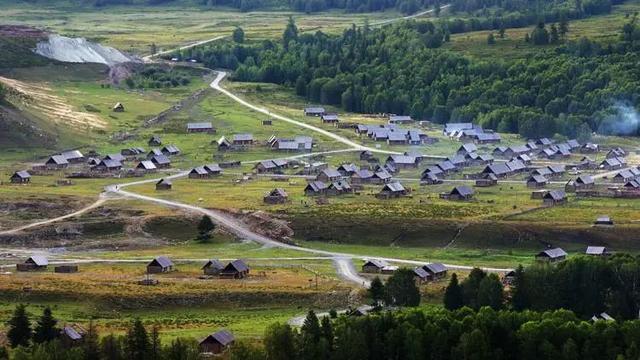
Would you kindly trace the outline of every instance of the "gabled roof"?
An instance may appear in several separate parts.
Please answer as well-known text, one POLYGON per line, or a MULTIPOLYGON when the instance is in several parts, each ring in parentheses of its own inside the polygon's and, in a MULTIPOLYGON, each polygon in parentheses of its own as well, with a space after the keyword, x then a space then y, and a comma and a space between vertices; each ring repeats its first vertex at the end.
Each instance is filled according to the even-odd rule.
POLYGON ((545 194, 543 197, 545 199, 561 200, 566 198, 566 195, 564 191, 562 190, 552 190, 545 194))
POLYGON ((542 251, 536 255, 539 256, 545 256, 551 258, 557 258, 565 256, 567 256, 567 254, 563 249, 559 248, 552 248, 554 249, 549 249, 542 251))
POLYGON ((322 117, 323 120, 333 121, 338 120, 338 115, 336 114, 326 114, 322 115, 322 117))
POLYGON ((389 262, 388 264, 386 261, 378 259, 367 259, 363 265, 363 266, 367 266, 369 265, 374 266, 381 269, 385 267, 385 266, 389 266, 389 262))
POLYGON ((451 161, 445 160, 435 165, 443 171, 448 171, 457 169, 456 168, 456 167, 451 161))
POLYGON ((341 170, 347 172, 351 172, 351 173, 355 172, 359 170, 359 167, 356 165, 352 163, 348 164, 343 164, 339 166, 337 170, 339 171, 341 170))
POLYGON ((80 151, 76 150, 72 150, 70 151, 66 151, 59 154, 68 160, 79 159, 84 158, 84 156, 80 151))
POLYGON ((588 246, 585 252, 585 254, 592 255, 601 255, 606 253, 607 252, 606 247, 602 246, 588 246))
POLYGON ((274 159, 273 162, 277 167, 282 167, 288 165, 288 161, 283 159, 274 159))
POLYGON ((165 151, 173 154, 174 153, 179 153, 180 151, 180 150, 177 146, 173 145, 166 145, 161 149, 164 153, 165 151))
POLYGON ((105 159, 101 161, 97 166, 103 166, 107 168, 115 168, 122 167, 122 163, 121 162, 116 160, 105 159))
POLYGON ((417 159, 415 156, 399 155, 390 155, 387 159, 388 162, 392 162, 395 164, 403 164, 412 165, 417 163, 417 159))
POLYGON ((362 169, 353 173, 352 177, 362 178, 363 179, 367 179, 373 177, 374 173, 371 171, 367 169, 362 169))
POLYGON ((45 256, 39 255, 34 255, 25 261, 31 263, 32 263, 38 266, 47 266, 48 264, 48 260, 45 256))
POLYGON ((14 173, 12 177, 18 177, 23 179, 30 178, 31 176, 31 175, 28 171, 24 170, 22 170, 14 173))
POLYGON ((388 133, 388 140, 391 141, 406 141, 407 139, 407 138, 406 134, 400 132, 394 131, 388 133))
POLYGON ((411 116, 405 115, 390 115, 389 117, 389 121, 393 122, 398 121, 412 121, 412 120, 411 116))
POLYGON ((437 274, 442 273, 447 271, 447 267, 444 264, 440 263, 429 263, 431 264, 424 265, 423 268, 428 272, 433 274, 437 274))
POLYGON ((125 160, 125 156, 119 153, 115 153, 113 154, 109 154, 104 157, 104 160, 114 160, 120 162, 126 161, 125 160))
POLYGON ((159 256, 155 258, 147 265, 150 266, 156 264, 164 268, 173 266, 174 265, 170 259, 168 257, 164 256, 159 256))
POLYGON ((310 190, 314 192, 320 192, 326 189, 327 189, 328 185, 321 181, 311 181, 313 182, 309 182, 305 188, 305 191, 310 190))
POLYGON ((219 260, 215 259, 210 259, 212 260, 208 260, 202 267, 202 269, 209 268, 214 268, 220 270, 221 270, 225 267, 219 260))
POLYGON ((474 194, 474 190, 472 188, 462 185, 464 186, 458 186, 454 187, 450 193, 451 195, 456 194, 462 196, 470 196, 474 194))
POLYGON ((542 167, 544 168, 540 168, 534 169, 532 173, 544 176, 553 174, 553 172, 547 167, 542 167))
POLYGON ((163 155, 162 151, 160 149, 156 148, 152 148, 149 152, 148 155, 152 156, 157 155, 163 155))
POLYGON ((139 163, 136 167, 136 168, 141 169, 151 170, 156 169, 156 167, 154 163, 152 161, 148 160, 143 160, 139 162, 139 163))
POLYGON ((211 334, 202 340, 201 339, 200 344, 211 341, 214 341, 222 345, 222 346, 226 346, 234 342, 235 340, 234 336, 229 331, 225 330, 221 330, 211 334))
POLYGON ((204 165, 205 170, 206 170, 210 173, 222 172, 223 171, 219 164, 216 163, 212 164, 204 165))
POLYGON ((208 171, 206 170, 204 166, 194 167, 190 172, 190 174, 207 175, 208 175, 208 171))
POLYGON ((166 179, 162 178, 164 179, 159 180, 156 184, 157 185, 167 185, 171 186, 172 184, 172 182, 170 180, 166 179))
POLYGON ((527 181, 528 182, 532 182, 540 184, 546 184, 548 181, 548 179, 542 175, 531 175, 527 181))
POLYGON ((518 160, 513 160, 511 161, 510 161, 505 164, 511 171, 515 171, 527 169, 524 163, 522 161, 518 160))
POLYGON ((64 156, 60 155, 53 155, 48 159, 46 163, 53 163, 59 165, 69 164, 66 158, 64 156))
POLYGON ((284 189, 280 188, 274 188, 269 194, 269 196, 286 197, 288 197, 288 195, 286 191, 284 189))
POLYGON ((321 113, 325 113, 325 109, 324 107, 316 106, 312 106, 310 107, 306 107, 305 110, 306 113, 314 113, 318 114, 321 113))
POLYGON ((565 165, 550 165, 546 167, 553 173, 557 174, 564 173, 566 170, 565 165))
POLYGON ((378 179, 384 180, 392 178, 392 175, 388 173, 388 172, 384 170, 381 170, 374 173, 373 177, 380 178, 378 179))
POLYGON ((153 163, 161 165, 166 164, 170 164, 171 162, 171 161, 167 156, 163 155, 154 155, 151 159, 151 160, 153 163))
POLYGON ((425 279, 429 277, 429 275, 426 270, 425 271, 423 267, 418 267, 413 269, 414 274, 418 277, 422 279, 425 279))
POLYGON ((238 259, 231 262, 225 267, 223 271, 227 272, 230 271, 244 272, 249 270, 249 268, 246 263, 242 260, 238 259))
POLYGON ((325 169, 321 171, 321 173, 330 178, 338 178, 342 176, 342 174, 335 169, 325 169))
POLYGON ((581 175, 576 178, 576 182, 583 184, 594 184, 595 182, 592 176, 588 175, 581 175))
POLYGON ((463 151, 468 153, 472 153, 477 151, 477 148, 475 144, 471 143, 465 143, 459 147, 458 152, 463 151))
POLYGON ((403 185, 401 183, 397 182, 393 182, 391 183, 385 184, 382 190, 383 191, 388 190, 386 191, 397 192, 401 192, 405 191, 405 189, 403 185))
POLYGON ((495 164, 487 165, 483 171, 483 173, 492 173, 498 175, 503 175, 511 173, 511 170, 506 164, 502 163, 497 163, 495 164))

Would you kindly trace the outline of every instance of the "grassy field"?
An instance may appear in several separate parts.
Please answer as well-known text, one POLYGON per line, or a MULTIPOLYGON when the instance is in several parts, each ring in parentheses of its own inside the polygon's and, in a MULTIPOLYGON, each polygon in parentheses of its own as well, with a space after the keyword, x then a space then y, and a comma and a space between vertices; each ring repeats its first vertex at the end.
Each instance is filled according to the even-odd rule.
POLYGON ((135 6, 113 6, 106 9, 87 7, 33 5, 23 4, 17 5, 0 3, 0 16, 12 24, 24 24, 40 27, 66 36, 83 37, 139 55, 149 54, 151 44, 155 43, 159 50, 172 49, 187 43, 209 39, 219 36, 230 36, 232 31, 239 26, 243 27, 248 39, 261 39, 278 37, 282 32, 289 17, 294 16, 301 32, 314 32, 321 29, 326 32, 341 32, 353 23, 363 24, 366 18, 373 22, 399 16, 396 11, 362 14, 346 14, 342 12, 330 12, 310 15, 285 11, 256 12, 242 13, 234 9, 202 7, 152 6, 139 7, 135 6))
MULTIPOLYGON (((452 35, 450 43, 445 44, 444 48, 459 52, 482 59, 523 59, 530 55, 545 49, 553 49, 555 45, 543 46, 535 46, 524 42, 525 34, 532 32, 533 26, 522 28, 512 28, 506 29, 504 39, 498 36, 497 31, 480 31, 457 34, 452 35), (491 32, 495 35, 496 43, 492 45, 487 45, 487 37, 491 32)), ((569 31, 567 35, 567 40, 575 40, 584 37, 606 44, 618 39, 623 24, 629 21, 629 16, 640 11, 640 1, 632 0, 620 5, 615 5, 610 14, 596 16, 569 22, 569 31)))

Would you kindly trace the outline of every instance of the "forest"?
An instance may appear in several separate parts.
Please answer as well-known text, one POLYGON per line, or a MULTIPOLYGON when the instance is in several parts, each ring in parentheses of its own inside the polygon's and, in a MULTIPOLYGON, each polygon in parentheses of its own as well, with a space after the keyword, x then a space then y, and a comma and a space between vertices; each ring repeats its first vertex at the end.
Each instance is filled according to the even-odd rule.
POLYGON ((640 72, 636 64, 640 61, 640 33, 634 15, 621 27, 619 41, 604 46, 584 38, 577 41, 566 41, 556 25, 538 24, 522 45, 536 47, 538 43, 559 42, 557 49, 537 49, 531 58, 511 61, 470 58, 441 48, 449 39, 449 29, 441 23, 410 21, 374 29, 367 26, 349 28, 337 37, 318 32, 314 34, 299 34, 294 21, 290 21, 280 40, 243 44, 227 41, 187 50, 173 56, 198 59, 211 68, 228 68, 234 70, 233 79, 238 81, 275 83, 287 85, 310 102, 334 105, 353 112, 406 114, 438 123, 471 121, 501 132, 514 133, 530 138, 560 134, 585 140, 595 131, 607 134, 637 135, 638 128, 627 133, 619 125, 628 110, 639 105, 640 72))
POLYGON ((189 73, 177 69, 154 66, 148 66, 143 69, 136 72, 125 80, 125 84, 130 88, 168 88, 188 85, 191 81, 189 73))

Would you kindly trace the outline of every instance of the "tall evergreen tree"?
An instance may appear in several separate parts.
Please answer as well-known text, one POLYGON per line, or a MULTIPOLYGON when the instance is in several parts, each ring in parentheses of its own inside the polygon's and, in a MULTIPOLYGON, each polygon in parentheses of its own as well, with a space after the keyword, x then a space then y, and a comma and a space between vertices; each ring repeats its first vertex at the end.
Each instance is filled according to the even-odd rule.
POLYGON ((519 265, 515 270, 513 282, 510 286, 511 302, 513 309, 517 311, 521 311, 528 308, 530 304, 528 297, 526 293, 526 287, 524 273, 524 269, 522 265, 519 265))
POLYGON ((266 354, 269 360, 296 360, 296 350, 294 340, 294 334, 291 328, 288 324, 281 324, 277 323, 268 327, 265 333, 264 341, 266 354))
POLYGON ((159 327, 155 324, 152 328, 150 339, 150 350, 149 355, 151 359, 159 359, 161 355, 162 351, 162 347, 160 337, 159 331, 159 327))
POLYGON ((215 229, 216 227, 211 218, 207 215, 203 215, 198 225, 198 233, 199 231, 198 239, 202 241, 207 241, 211 239, 211 234, 215 229))
POLYGON ((244 43, 245 35, 244 30, 240 27, 236 27, 233 32, 232 35, 233 41, 237 43, 244 43))
POLYGON ((127 333, 127 345, 126 350, 128 359, 135 360, 144 360, 148 357, 151 345, 148 334, 141 320, 138 318, 132 323, 127 333))
POLYGON ((385 293, 385 289, 384 285, 377 275, 371 282, 370 286, 368 290, 369 297, 371 298, 373 305, 378 305, 380 301, 384 300, 385 293))
POLYGON ((496 274, 490 274, 483 279, 482 279, 479 286, 477 302, 478 307, 488 306, 495 310, 498 310, 502 308, 504 299, 503 288, 502 284, 499 278, 496 274))
POLYGON ((58 336, 59 330, 56 326, 58 321, 53 317, 51 309, 47 306, 43 311, 42 316, 38 320, 35 329, 34 328, 33 341, 36 343, 41 343, 48 342, 54 340, 58 336))
POLYGON ((125 360, 124 350, 122 344, 123 342, 121 337, 117 337, 112 334, 106 336, 101 340, 100 345, 100 351, 104 360, 125 360))
POLYGON ((84 354, 84 359, 87 360, 100 359, 100 349, 98 341, 98 335, 96 327, 94 322, 91 319, 86 333, 84 337, 82 346, 84 354))
POLYGON ((388 279, 385 287, 386 293, 386 303, 391 305, 404 306, 419 306, 421 298, 419 290, 416 284, 413 271, 410 269, 399 269, 388 279))
POLYGON ((450 281, 445 291, 444 298, 444 304, 445 308, 449 310, 453 310, 461 308, 464 304, 464 299, 463 295, 462 288, 459 284, 457 274, 453 273, 451 277, 450 281))
POLYGON ((27 313, 25 305, 19 303, 16 307, 11 318, 7 323, 9 328, 7 332, 7 337, 12 348, 20 346, 28 346, 32 336, 31 324, 27 313))
POLYGON ((283 42, 284 49, 288 49, 289 45, 291 41, 297 40, 298 36, 298 30, 294 20, 293 17, 290 16, 282 38, 283 42))

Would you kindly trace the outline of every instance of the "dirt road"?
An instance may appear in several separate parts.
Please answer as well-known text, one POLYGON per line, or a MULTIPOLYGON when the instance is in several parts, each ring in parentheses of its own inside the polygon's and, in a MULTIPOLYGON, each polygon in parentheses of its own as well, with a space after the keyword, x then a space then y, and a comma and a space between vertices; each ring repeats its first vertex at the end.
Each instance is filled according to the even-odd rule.
POLYGON ((209 39, 196 42, 180 47, 176 49, 171 49, 159 52, 145 56, 141 59, 145 62, 151 62, 154 58, 171 53, 175 51, 179 51, 184 50, 219 40, 224 38, 226 36, 217 36, 217 37, 209 39))

